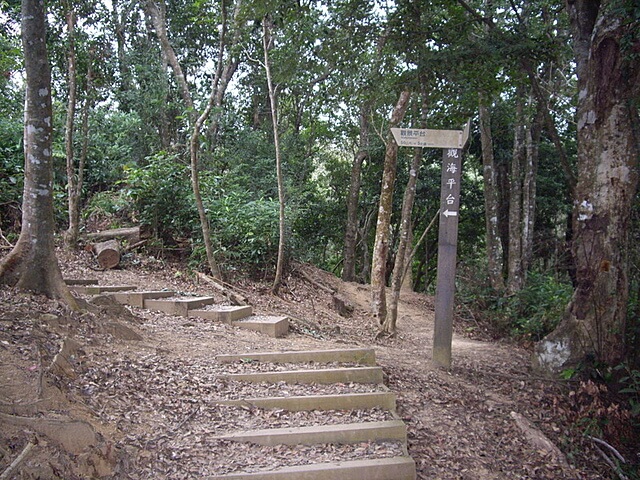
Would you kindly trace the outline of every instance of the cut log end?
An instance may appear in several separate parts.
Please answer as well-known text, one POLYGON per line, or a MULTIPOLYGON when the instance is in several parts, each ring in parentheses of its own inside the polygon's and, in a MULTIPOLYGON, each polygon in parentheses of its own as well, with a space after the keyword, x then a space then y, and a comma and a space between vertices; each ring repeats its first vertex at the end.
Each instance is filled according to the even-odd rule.
POLYGON ((93 249, 96 255, 96 258, 101 268, 106 269, 111 269, 117 267, 120 261, 120 248, 119 243, 115 240, 110 240, 99 243, 93 245, 93 249))

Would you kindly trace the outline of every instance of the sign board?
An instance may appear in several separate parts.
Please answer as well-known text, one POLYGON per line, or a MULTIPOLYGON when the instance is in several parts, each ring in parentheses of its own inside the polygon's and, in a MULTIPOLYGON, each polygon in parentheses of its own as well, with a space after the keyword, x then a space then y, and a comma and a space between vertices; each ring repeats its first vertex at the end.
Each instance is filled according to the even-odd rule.
POLYGON ((454 301, 459 209, 460 203, 460 186, 462 149, 443 149, 443 164, 441 178, 441 198, 440 205, 436 295, 435 302, 435 316, 433 354, 434 364, 441 367, 449 368, 451 364, 451 349, 453 325, 454 301))
POLYGON ((412 129, 398 128, 390 128, 398 146, 413 147, 446 148, 462 148, 463 136, 463 132, 455 130, 412 129))
POLYGON ((437 278, 433 351, 433 361, 437 366, 451 368, 451 356, 457 247, 462 152, 468 140, 470 131, 470 119, 463 130, 444 130, 392 128, 391 131, 398 146, 439 148, 443 149, 443 162, 441 180, 441 192, 439 229, 437 278))

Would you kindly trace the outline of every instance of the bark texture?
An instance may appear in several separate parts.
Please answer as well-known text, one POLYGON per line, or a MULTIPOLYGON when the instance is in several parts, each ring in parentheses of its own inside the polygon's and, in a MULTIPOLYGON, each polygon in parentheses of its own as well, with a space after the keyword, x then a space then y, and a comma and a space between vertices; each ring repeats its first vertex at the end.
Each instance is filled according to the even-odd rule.
POLYGON ((345 237, 343 254, 344 258, 342 278, 345 281, 354 281, 356 277, 356 251, 358 224, 358 209, 362 164, 368 155, 369 147, 369 132, 370 128, 369 115, 370 115, 368 102, 361 107, 359 115, 360 131, 359 148, 354 157, 352 164, 349 191, 347 201, 347 219, 345 231, 345 237))
MULTIPOLYGON (((371 282, 372 300, 372 313, 380 325, 384 324, 387 315, 386 296, 386 266, 389 249, 389 233, 393 202, 394 184, 395 184, 398 147, 390 132, 387 137, 384 166, 374 246, 372 257, 371 282)), ((402 120, 408 107, 410 98, 410 92, 402 91, 392 113, 389 128, 396 127, 402 120)))
POLYGON ((75 47, 75 36, 76 16, 72 5, 70 5, 67 14, 67 21, 68 45, 67 61, 68 90, 67 113, 65 128, 65 146, 67 177, 68 209, 68 219, 69 223, 67 231, 65 235, 65 246, 74 248, 77 246, 79 231, 79 209, 80 191, 76 174, 76 168, 74 156, 74 137, 77 90, 76 85, 77 73, 75 47))
POLYGON ((479 101, 479 118, 483 166, 484 192, 486 232, 486 244, 488 263, 488 271, 491 287, 500 292, 504 289, 503 268, 503 250, 500 236, 499 219, 499 206, 498 181, 494 155, 490 113, 486 94, 481 93, 479 101))
MULTIPOLYGON (((637 108, 640 58, 624 51, 622 39, 627 36, 630 24, 615 16, 615 10, 608 8, 608 2, 569 1, 567 5, 572 26, 578 77, 579 101, 577 113, 578 141, 578 179, 574 201, 573 222, 574 237, 572 247, 576 269, 576 286, 573 297, 559 326, 537 346, 534 362, 544 371, 555 372, 588 360, 615 365, 624 358, 628 287, 628 260, 630 217, 631 207, 638 187, 638 160, 640 153, 640 124, 637 108)), ((636 37, 634 46, 640 46, 640 42, 636 37)))
POLYGON ((55 254, 54 245, 53 184, 51 79, 45 40, 45 9, 43 0, 22 0, 22 38, 26 75, 24 140, 25 158, 25 170, 22 225, 20 236, 15 246, 0 264, 0 282, 65 301, 71 308, 78 309, 78 304, 64 282, 55 254))

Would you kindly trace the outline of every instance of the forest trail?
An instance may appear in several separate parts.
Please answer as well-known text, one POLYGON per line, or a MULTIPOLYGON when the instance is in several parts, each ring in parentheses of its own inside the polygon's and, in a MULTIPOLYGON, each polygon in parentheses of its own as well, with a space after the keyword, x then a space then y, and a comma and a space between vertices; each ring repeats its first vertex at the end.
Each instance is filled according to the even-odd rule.
MULTIPOLYGON (((229 368, 216 361, 216 355, 265 351, 373 348, 389 389, 396 394, 397 413, 407 427, 408 453, 415 461, 418 479, 445 479, 604 478, 567 465, 557 451, 546 451, 531 441, 531 435, 516 422, 514 415, 528 419, 530 429, 559 445, 564 433, 552 407, 556 386, 531 376, 528 370, 529 353, 512 345, 477 341, 454 334, 452 370, 434 369, 430 362, 433 321, 432 297, 403 292, 399 309, 397 336, 375 340, 376 328, 368 311, 369 293, 367 286, 343 282, 326 272, 303 265, 306 275, 290 274, 279 298, 269 294, 267 285, 242 281, 235 286, 247 296, 256 313, 286 315, 292 319, 290 332, 285 338, 273 338, 226 324, 141 309, 102 305, 98 313, 76 316, 52 302, 42 304, 28 296, 18 297, 3 289, 0 305, 2 321, 2 365, 14 365, 22 380, 13 386, 11 372, 3 372, 3 411, 18 398, 29 398, 38 384, 37 353, 30 346, 34 342, 17 331, 42 329, 54 345, 44 344, 41 364, 51 362, 60 339, 72 337, 77 344, 68 375, 45 375, 46 392, 58 391, 56 411, 65 411, 67 420, 80 419, 99 433, 85 464, 74 462, 70 453, 52 440, 31 450, 27 471, 52 474, 55 469, 68 474, 67 478, 96 476, 138 479, 198 478, 232 472, 239 467, 296 463, 296 459, 320 456, 330 461, 348 458, 395 455, 393 445, 374 446, 361 444, 339 448, 269 447, 231 443, 218 437, 220 433, 239 430, 351 422, 353 416, 372 421, 388 421, 385 412, 357 410, 350 413, 286 412, 282 410, 231 406, 211 407, 223 392, 231 398, 250 398, 268 391, 270 395, 329 394, 334 387, 289 385, 241 384, 220 380, 229 368), (333 310, 330 291, 337 292, 353 304, 353 313, 345 318, 333 310), (53 322, 44 326, 37 319, 48 308, 53 322)), ((92 272, 90 256, 63 261, 65 278, 95 277, 102 285, 134 284, 150 290, 165 288, 191 294, 216 294, 204 285, 195 283, 180 266, 152 259, 137 259, 118 270, 92 272)), ((15 426, 3 433, 2 446, 8 452, 27 442, 23 427, 15 426)), ((22 408, 22 416, 50 416, 52 406, 45 403, 22 408)), ((456 332, 465 331, 466 325, 457 325, 456 332)))

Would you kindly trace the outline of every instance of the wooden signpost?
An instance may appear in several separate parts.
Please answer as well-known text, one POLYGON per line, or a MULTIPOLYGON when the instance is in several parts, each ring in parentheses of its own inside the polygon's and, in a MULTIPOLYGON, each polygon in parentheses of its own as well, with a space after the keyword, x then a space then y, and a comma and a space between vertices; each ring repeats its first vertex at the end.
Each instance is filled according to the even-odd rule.
POLYGON ((451 365, 451 352, 457 248, 461 168, 462 152, 469 138, 470 121, 462 131, 453 130, 411 129, 394 128, 391 129, 398 146, 439 148, 443 149, 443 161, 441 177, 441 187, 436 295, 435 304, 435 321, 433 347, 433 360, 435 365, 449 369, 451 365))

